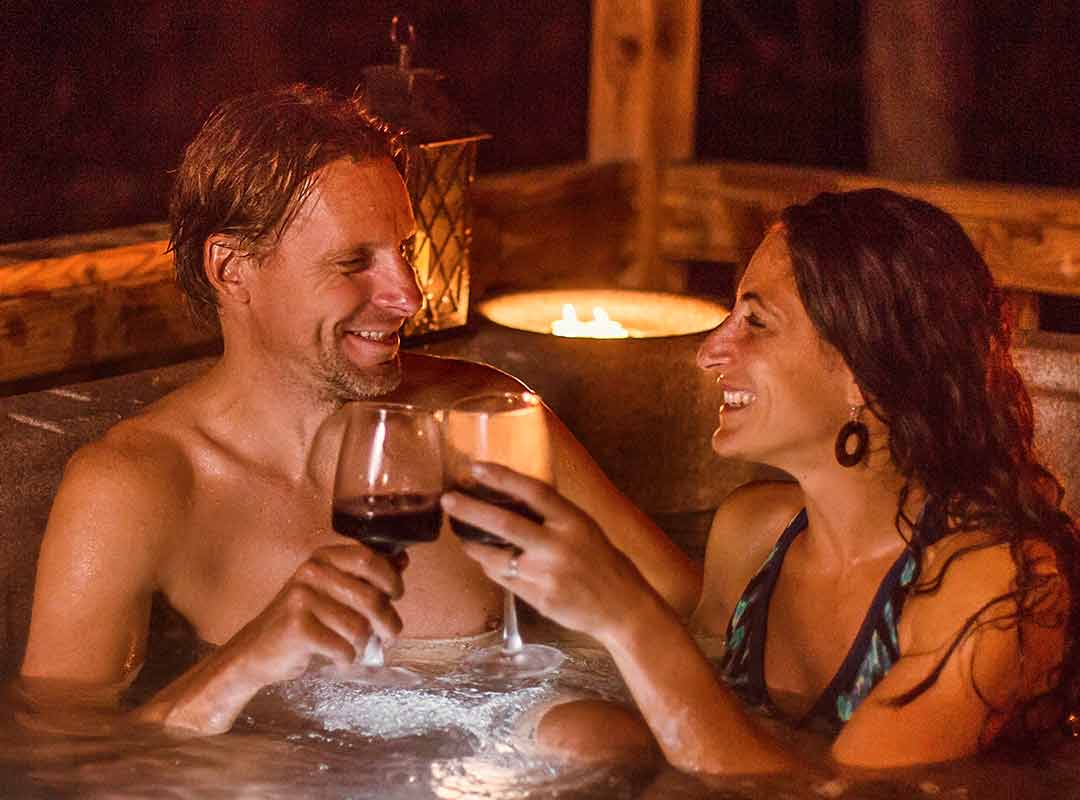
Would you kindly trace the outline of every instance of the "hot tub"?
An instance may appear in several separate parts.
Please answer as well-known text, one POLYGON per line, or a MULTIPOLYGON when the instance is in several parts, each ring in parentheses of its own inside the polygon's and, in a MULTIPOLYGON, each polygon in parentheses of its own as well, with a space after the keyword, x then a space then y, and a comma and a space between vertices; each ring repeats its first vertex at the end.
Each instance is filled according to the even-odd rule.
MULTIPOLYGON (((604 697, 621 697, 625 691, 604 655, 579 640, 551 630, 526 632, 528 641, 549 641, 565 648, 572 658, 551 683, 488 689, 453 679, 453 663, 432 674, 432 684, 412 696, 361 698, 349 686, 284 684, 261 695, 228 735, 188 741, 144 732, 132 737, 70 737, 30 733, 16 723, 10 700, 0 701, 0 794, 6 798, 237 798, 662 798, 676 800, 703 798, 913 798, 1058 800, 1074 796, 1080 768, 1080 743, 1071 742, 1044 762, 1016 766, 998 761, 975 761, 848 781, 823 782, 810 774, 778 780, 736 778, 710 784, 667 768, 645 771, 632 765, 587 767, 531 753, 517 726, 518 716, 561 689, 586 690, 604 697)), ((24 640, 40 529, 66 455, 113 423, 207 368, 204 361, 0 400, 0 562, 3 584, 3 672, 15 669, 24 640)), ((1070 488, 1070 509, 1077 510, 1077 433, 1080 429, 1080 337, 1029 335, 1019 340, 1016 359, 1035 400, 1040 447, 1070 488)), ((505 364, 528 357, 526 332, 499 331, 474 352, 501 352, 505 364)), ((664 369, 690 380, 692 346, 677 354, 654 342, 658 354, 649 369, 664 369)), ((442 342, 447 354, 465 355, 480 331, 442 342)), ((823 750, 825 741, 788 732, 793 741, 811 752, 823 750)), ((594 410, 600 416, 627 398, 612 394, 594 410)), ((691 388, 695 384, 675 382, 666 389, 691 388)), ((715 406, 704 412, 711 426, 715 406)), ((605 353, 582 344, 584 353, 605 353)), ((700 391, 713 391, 707 380, 700 391)), ((563 397, 555 384, 552 397, 563 397)))

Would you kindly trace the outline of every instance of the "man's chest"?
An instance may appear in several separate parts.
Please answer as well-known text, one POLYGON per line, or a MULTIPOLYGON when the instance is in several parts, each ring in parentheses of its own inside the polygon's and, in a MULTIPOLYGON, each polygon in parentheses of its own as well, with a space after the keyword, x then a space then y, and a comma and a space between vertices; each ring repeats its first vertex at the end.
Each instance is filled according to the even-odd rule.
POLYGON ((299 566, 319 547, 339 541, 330 528, 329 500, 312 489, 290 489, 250 479, 242 482, 209 486, 193 501, 184 536, 177 541, 162 577, 162 587, 173 606, 186 617, 202 639, 219 645, 265 608, 299 566))
MULTIPOLYGON (((162 584, 171 604, 188 619, 201 639, 218 645, 228 640, 271 602, 300 566, 321 546, 343 543, 342 538, 331 530, 330 496, 313 490, 287 492, 249 484, 226 491, 205 492, 193 511, 186 538, 177 547, 162 584)), ((444 522, 437 542, 411 547, 409 565, 404 574, 406 594, 394 604, 404 624, 404 637, 439 637, 478 633, 498 624, 501 593, 485 576, 476 563, 465 557, 459 542, 444 522)))

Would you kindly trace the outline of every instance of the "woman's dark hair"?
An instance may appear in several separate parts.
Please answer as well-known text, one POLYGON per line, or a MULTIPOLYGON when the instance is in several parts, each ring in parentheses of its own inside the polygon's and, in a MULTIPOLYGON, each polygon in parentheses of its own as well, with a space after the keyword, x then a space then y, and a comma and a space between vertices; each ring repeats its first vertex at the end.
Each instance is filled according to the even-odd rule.
POLYGON ((298 84, 249 94, 226 101, 213 112, 187 148, 177 173, 169 207, 171 228, 170 250, 174 253, 176 280, 184 291, 196 320, 213 325, 217 320, 217 296, 204 271, 203 248, 208 236, 220 233, 235 235, 243 247, 259 254, 273 245, 311 189, 319 169, 346 156, 360 161, 386 158, 398 161, 404 157, 398 133, 366 110, 358 99, 340 97, 324 89, 298 84))
POLYGON ((1064 491, 1058 480, 1040 463, 1034 451, 1033 405, 1009 352, 1010 331, 1002 312, 1002 298, 986 264, 960 225, 948 214, 926 202, 881 188, 839 193, 823 193, 806 204, 787 207, 780 216, 800 297, 818 333, 840 353, 864 393, 871 411, 888 425, 890 457, 906 480, 897 515, 897 527, 919 557, 925 545, 922 530, 902 513, 911 485, 924 488, 934 507, 933 523, 945 534, 968 529, 989 533, 983 544, 959 550, 932 581, 923 581, 914 591, 935 592, 951 562, 971 549, 1007 542, 1017 569, 1014 592, 994 600, 966 621, 931 676, 895 701, 906 704, 933 685, 950 654, 981 624, 1015 624, 1023 644, 1022 623, 1065 627, 1066 653, 1050 690, 1010 715, 1009 733, 1042 727, 1048 711, 1061 720, 1076 707, 1080 578, 1077 525, 1061 508, 1064 491), (1051 570, 1041 569, 1027 544, 1035 540, 1049 544, 1056 557, 1055 568, 1067 581, 1071 607, 1066 615, 1045 613, 1053 591, 1051 570), (1012 608, 1003 621, 998 609, 1012 608))

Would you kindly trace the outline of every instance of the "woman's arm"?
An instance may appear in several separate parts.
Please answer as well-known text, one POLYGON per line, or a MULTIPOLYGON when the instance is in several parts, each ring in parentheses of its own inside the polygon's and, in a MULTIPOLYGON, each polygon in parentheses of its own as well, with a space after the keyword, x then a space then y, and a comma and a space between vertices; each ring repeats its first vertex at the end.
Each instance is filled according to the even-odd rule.
POLYGON ((701 570, 653 521, 614 486, 583 446, 554 414, 548 414, 556 459, 556 484, 561 494, 589 514, 604 531, 612 544, 629 557, 648 582, 683 619, 688 618, 698 602, 701 592, 701 570))
POLYGON ((793 768, 799 761, 776 740, 763 731, 742 708, 740 700, 716 679, 711 666, 692 640, 675 611, 652 588, 628 557, 610 544, 603 531, 582 512, 544 484, 494 465, 479 466, 475 476, 479 482, 521 498, 546 518, 542 526, 506 511, 454 492, 443 497, 447 512, 494 531, 521 548, 516 578, 507 575, 510 552, 465 542, 466 551, 482 565, 486 573, 560 624, 596 637, 611 653, 643 715, 668 761, 683 769, 711 772, 774 772, 793 768))
MULTIPOLYGON (((766 731, 744 710, 741 701, 720 682, 677 616, 587 516, 542 483, 489 464, 476 473, 477 480, 522 499, 545 517, 543 526, 459 494, 444 497, 447 512, 494 531, 520 547, 517 576, 508 577, 509 552, 470 543, 465 547, 491 577, 564 626, 590 633, 609 650, 665 756, 675 766, 693 771, 728 774, 762 773, 815 768, 766 731)), ((1016 570, 1006 546, 979 549, 954 561, 937 593, 911 597, 901 621, 902 657, 864 701, 832 746, 833 766, 883 768, 941 761, 971 755, 1020 702, 1045 685, 1063 654, 1064 628, 1031 623, 1024 631, 1025 647, 1022 654, 1016 625, 1001 621, 1015 609, 994 599, 1010 591, 1016 570), (985 624, 963 638, 962 643, 945 661, 943 671, 932 687, 912 703, 898 707, 889 701, 930 675, 950 643, 973 613, 985 624)), ((1063 580, 1053 576, 1040 616, 1061 619, 1069 598, 1063 580)))

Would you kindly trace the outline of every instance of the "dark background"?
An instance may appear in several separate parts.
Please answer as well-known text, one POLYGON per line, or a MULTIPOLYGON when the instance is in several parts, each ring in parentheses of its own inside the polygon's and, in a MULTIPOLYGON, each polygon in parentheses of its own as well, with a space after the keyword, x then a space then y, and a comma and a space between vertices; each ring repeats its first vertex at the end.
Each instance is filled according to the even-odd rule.
MULTIPOLYGON (((443 70, 446 89, 475 125, 495 135, 479 149, 482 173, 585 159, 591 5, 585 0, 398 0, 256 1, 36 2, 6 0, 0 4, 0 106, 7 112, 0 145, 0 243, 164 219, 171 171, 184 145, 216 102, 246 90, 300 80, 352 90, 364 66, 393 60, 387 29, 394 12, 410 16, 419 31, 416 64, 443 70)), ((701 159, 731 159, 866 169, 860 64, 862 0, 703 0, 697 156, 701 159)), ((961 110, 962 178, 1080 187, 1080 0, 979 0, 970 31, 973 46, 971 102, 961 110)))

